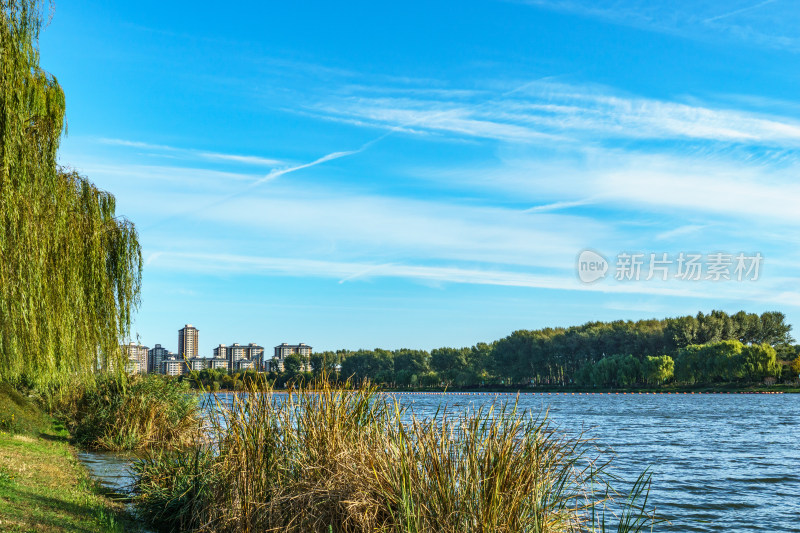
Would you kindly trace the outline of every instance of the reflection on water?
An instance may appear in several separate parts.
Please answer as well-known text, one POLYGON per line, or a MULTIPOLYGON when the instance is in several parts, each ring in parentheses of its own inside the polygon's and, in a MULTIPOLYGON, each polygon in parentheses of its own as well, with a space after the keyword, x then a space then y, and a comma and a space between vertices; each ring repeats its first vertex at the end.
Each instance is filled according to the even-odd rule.
POLYGON ((135 455, 109 452, 79 452, 78 457, 93 478, 97 480, 104 489, 115 499, 129 499, 133 480, 130 470, 130 464, 136 459, 135 455))
MULTIPOLYGON (((131 494, 133 479, 130 468, 131 463, 137 459, 135 455, 128 453, 100 452, 80 452, 77 457, 87 469, 90 475, 107 491, 106 495, 111 499, 124 502, 128 511, 132 516, 136 516, 131 499, 131 494)), ((141 533, 153 533, 139 523, 137 531, 141 533)))

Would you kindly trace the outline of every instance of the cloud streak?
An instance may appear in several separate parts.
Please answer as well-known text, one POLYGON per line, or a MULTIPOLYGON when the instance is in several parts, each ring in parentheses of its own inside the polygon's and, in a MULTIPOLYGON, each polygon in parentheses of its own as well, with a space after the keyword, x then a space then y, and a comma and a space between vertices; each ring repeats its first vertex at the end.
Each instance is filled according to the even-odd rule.
POLYGON ((312 260, 308 259, 249 256, 231 254, 184 253, 164 252, 157 256, 158 268, 170 270, 191 271, 220 275, 244 273, 270 276, 313 277, 337 280, 341 283, 372 278, 393 278, 424 282, 482 285, 626 295, 650 295, 662 297, 747 301, 769 304, 778 303, 799 307, 800 293, 790 291, 752 290, 756 282, 727 282, 725 287, 718 283, 662 282, 631 282, 625 283, 608 281, 592 284, 581 283, 576 278, 501 270, 483 270, 444 266, 425 266, 393 263, 389 264, 312 260))
POLYGON ((309 168, 334 160, 359 154, 363 152, 376 143, 390 135, 393 132, 389 132, 374 139, 364 144, 359 149, 348 151, 339 151, 330 153, 310 162, 282 169, 275 169, 265 176, 250 185, 248 189, 254 188, 261 184, 268 182, 290 173, 309 168))
POLYGON ((796 5, 792 2, 778 2, 771 0, 750 3, 740 2, 722 3, 723 7, 729 7, 727 11, 719 12, 720 3, 691 0, 676 0, 669 3, 635 0, 622 3, 615 0, 522 0, 526 5, 593 18, 624 26, 682 37, 690 40, 744 43, 766 48, 786 50, 800 53, 800 34, 796 22, 796 5))
POLYGON ((706 23, 713 22, 719 20, 731 17, 737 15, 755 10, 775 2, 775 0, 765 0, 755 4, 731 11, 714 16, 708 18, 703 21, 706 23))
POLYGON ((251 155, 232 154, 202 150, 182 148, 166 145, 111 138, 101 138, 97 141, 105 145, 131 148, 135 148, 182 156, 188 159, 196 159, 248 165, 256 166, 269 167, 284 164, 282 160, 251 155))
POLYGON ((579 207, 596 203, 596 200, 590 199, 581 199, 583 200, 567 201, 561 201, 532 207, 523 211, 527 213, 538 213, 549 212, 577 207, 579 207))
POLYGON ((412 97, 399 88, 395 96, 372 96, 368 93, 337 98, 308 107, 308 111, 326 119, 377 127, 392 128, 410 133, 446 134, 517 143, 573 143, 622 140, 695 141, 767 146, 794 149, 800 148, 800 121, 793 118, 769 115, 733 109, 618 95, 608 88, 567 85, 537 80, 487 101, 465 100, 457 89, 451 97, 444 96, 440 99, 412 97))

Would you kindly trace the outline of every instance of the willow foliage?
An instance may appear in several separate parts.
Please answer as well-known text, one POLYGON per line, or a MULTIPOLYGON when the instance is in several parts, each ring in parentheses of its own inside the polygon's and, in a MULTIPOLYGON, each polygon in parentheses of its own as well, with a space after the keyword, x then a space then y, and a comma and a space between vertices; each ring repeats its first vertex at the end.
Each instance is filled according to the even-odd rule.
POLYGON ((56 390, 71 380, 90 377, 99 366, 123 367, 118 340, 128 334, 131 312, 138 303, 141 274, 141 253, 133 223, 115 216, 115 198, 109 193, 100 190, 85 178, 57 165, 57 150, 64 125, 65 99, 57 80, 39 67, 38 35, 42 24, 42 5, 34 0, 0 0, 0 206, 0 380, 23 381, 44 389, 56 390))

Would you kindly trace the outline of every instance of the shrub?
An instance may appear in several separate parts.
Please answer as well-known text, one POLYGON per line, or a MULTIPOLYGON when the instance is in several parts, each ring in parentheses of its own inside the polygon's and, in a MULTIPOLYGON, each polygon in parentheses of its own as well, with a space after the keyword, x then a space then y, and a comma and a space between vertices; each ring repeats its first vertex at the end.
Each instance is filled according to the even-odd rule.
POLYGON ((196 397, 188 393, 186 385, 162 376, 149 375, 125 377, 107 376, 98 379, 96 385, 83 389, 80 394, 61 410, 61 417, 65 419, 76 442, 90 448, 118 451, 167 446, 183 446, 193 442, 199 426, 199 410, 196 397))

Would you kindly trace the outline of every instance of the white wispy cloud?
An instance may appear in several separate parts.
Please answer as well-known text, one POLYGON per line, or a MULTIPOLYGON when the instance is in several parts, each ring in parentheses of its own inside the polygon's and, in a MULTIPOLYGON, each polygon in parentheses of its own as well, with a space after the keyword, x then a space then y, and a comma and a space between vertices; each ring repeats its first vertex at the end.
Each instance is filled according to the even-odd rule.
MULTIPOLYGON (((797 208, 797 200, 800 196, 800 184, 788 182, 767 182, 751 179, 732 169, 726 174, 709 174, 698 168, 685 170, 656 168, 628 169, 608 172, 602 176, 602 183, 613 195, 618 205, 629 201, 631 205, 648 206, 660 209, 676 208, 709 216, 720 215, 746 220, 779 222, 796 226, 800 223, 800 212, 797 208)), ((769 179, 766 171, 763 176, 769 179)))
POLYGON ((583 200, 565 201, 561 201, 535 206, 524 210, 524 212, 533 213, 549 212, 554 211, 589 205, 596 202, 596 200, 590 199, 581 199, 583 200))
POLYGON ((739 8, 706 18, 703 22, 707 23, 712 22, 744 13, 759 9, 769 4, 773 4, 776 0, 763 0, 763 1, 753 4, 748 5, 744 7, 739 8))
MULTIPOLYGON (((81 167, 102 186, 118 193, 118 210, 134 219, 149 244, 148 250, 165 247, 152 239, 154 235, 169 235, 173 230, 185 233, 187 224, 206 235, 227 235, 215 248, 237 246, 246 241, 253 246, 282 247, 298 241, 308 249, 324 254, 331 248, 341 257, 371 257, 389 261, 423 258, 431 263, 442 260, 568 268, 576 251, 592 243, 598 245, 617 233, 607 222, 580 216, 572 212, 558 213, 556 208, 528 212, 512 205, 495 205, 489 197, 480 202, 455 202, 445 197, 428 199, 396 196, 293 180, 273 180, 263 187, 252 187, 264 178, 252 175, 225 174, 182 167, 156 167, 92 162, 81 167)), ((166 237, 170 243, 203 246, 184 234, 180 239, 166 237)))
POLYGON ((707 225, 690 224, 688 225, 684 225, 674 229, 660 233, 655 236, 655 240, 668 240, 677 237, 682 237, 699 231, 707 227, 707 225))
POLYGON ((569 268, 576 252, 589 240, 599 241, 614 233, 605 223, 574 216, 542 213, 531 214, 507 207, 460 205, 441 202, 371 195, 346 195, 323 189, 313 189, 306 186, 301 197, 296 188, 272 189, 265 195, 243 197, 237 200, 235 209, 198 211, 192 218, 216 225, 236 226, 250 232, 270 235, 272 240, 282 239, 306 243, 306 247, 322 251, 333 243, 339 256, 382 258, 386 260, 418 258, 431 262, 443 260, 569 268))
POLYGON ((367 142, 357 149, 348 151, 341 151, 333 152, 318 158, 310 162, 280 169, 275 169, 265 176, 253 183, 250 187, 254 187, 277 178, 284 175, 312 167, 334 160, 358 154, 366 150, 373 145, 388 136, 392 132, 389 132, 367 142))
POLYGON ((404 278, 428 284, 458 283, 694 298, 737 298, 753 301, 788 301, 793 290, 763 283, 757 287, 733 286, 627 284, 580 285, 574 278, 575 253, 589 246, 611 254, 632 246, 695 238, 712 225, 740 250, 752 251, 749 243, 786 240, 781 228, 800 225, 794 199, 799 198, 797 150, 800 146, 800 123, 789 117, 708 104, 665 101, 620 94, 606 87, 536 81, 491 93, 440 89, 416 92, 384 88, 378 97, 362 86, 363 93, 333 97, 304 110, 321 118, 380 128, 386 131, 354 149, 342 149, 289 164, 263 158, 182 149, 114 139, 109 144, 165 153, 202 161, 271 166, 271 170, 252 174, 162 165, 95 165, 90 173, 121 181, 117 189, 127 201, 164 215, 154 225, 160 234, 146 237, 147 268, 242 274, 323 277, 343 283, 382 278, 404 278), (424 135, 428 138, 491 139, 499 147, 495 157, 462 167, 445 157, 441 175, 453 191, 487 191, 480 199, 461 202, 445 195, 427 199, 370 193, 357 179, 347 187, 310 185, 307 179, 277 179, 309 168, 324 176, 326 163, 358 155, 391 135, 424 135), (301 258, 275 258, 237 254, 240 248, 291 250, 298 242, 309 254, 301 258), (168 232, 189 222, 210 240, 183 247, 168 232), (751 238, 756 225, 718 223, 722 219, 766 220, 772 234, 751 238), (161 184, 145 193, 137 192, 143 179, 161 184), (217 254, 193 254, 190 249, 217 250, 217 254), (172 225, 176 217, 188 219, 172 225))
POLYGON ((776 292, 768 286, 754 288, 758 282, 693 283, 689 282, 616 282, 608 280, 592 284, 582 283, 575 278, 496 269, 480 269, 446 266, 429 266, 397 263, 379 264, 359 262, 330 261, 285 257, 270 257, 230 254, 164 252, 158 256, 157 265, 161 269, 221 275, 237 274, 324 278, 345 282, 358 279, 379 278, 397 278, 424 282, 468 284, 626 295, 649 295, 661 297, 690 298, 757 302, 767 304, 779 304, 799 307, 800 293, 793 291, 776 292))
POLYGON ((171 165, 121 164, 94 160, 77 164, 77 168, 91 176, 112 177, 119 180, 127 178, 158 182, 162 184, 191 185, 213 188, 217 187, 228 187, 237 182, 252 182, 260 178, 260 174, 241 173, 211 169, 171 165))
POLYGON ((399 88, 395 96, 374 96, 371 92, 332 99, 307 108, 320 117, 363 125, 394 128, 408 132, 443 133, 509 142, 532 143, 555 143, 613 140, 688 140, 795 148, 800 148, 800 121, 790 117, 774 116, 736 109, 653 99, 619 94, 607 87, 571 85, 537 81, 488 100, 464 100, 458 93, 438 99, 415 98, 399 88))
POLYGON ((668 3, 643 0, 629 0, 623 3, 616 0, 522 0, 522 2, 536 7, 600 19, 615 24, 702 41, 730 41, 746 43, 768 48, 788 50, 794 52, 800 52, 800 31, 796 23, 796 4, 791 1, 761 0, 734 0, 727 2, 699 2, 695 0, 676 0, 668 3))
POLYGON ((197 159, 241 164, 266 167, 272 167, 277 165, 286 164, 281 160, 252 155, 233 154, 177 147, 173 146, 121 139, 107 138, 99 138, 98 142, 106 145, 126 147, 180 155, 188 159, 197 159))
MULTIPOLYGON (((466 166, 442 169, 433 168, 417 170, 421 176, 446 183, 457 180, 459 184, 496 194, 504 193, 518 201, 547 201, 528 210, 536 213, 572 207, 579 214, 583 214, 580 208, 587 205, 615 212, 618 219, 622 213, 658 213, 697 221, 696 226, 706 226, 716 220, 747 221, 750 228, 769 226, 777 233, 776 225, 800 226, 800 211, 796 206, 800 193, 797 177, 800 173, 800 163, 783 161, 775 163, 759 158, 749 161, 738 156, 730 157, 700 153, 673 154, 669 152, 641 153, 637 151, 592 148, 588 151, 557 158, 529 157, 525 156, 509 158, 478 168, 466 166)), ((652 237, 664 239, 672 235, 661 230, 652 237)), ((701 230, 690 225, 682 232, 701 230)))

